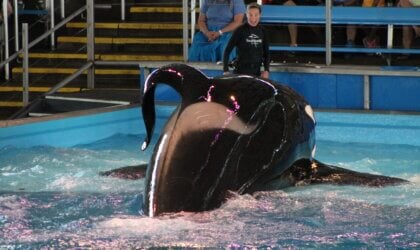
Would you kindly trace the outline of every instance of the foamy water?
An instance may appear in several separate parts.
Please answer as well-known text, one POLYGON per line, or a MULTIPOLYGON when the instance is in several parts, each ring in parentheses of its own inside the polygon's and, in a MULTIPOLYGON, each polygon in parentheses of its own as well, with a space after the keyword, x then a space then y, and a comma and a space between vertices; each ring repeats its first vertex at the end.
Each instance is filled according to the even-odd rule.
POLYGON ((99 176, 99 172, 123 166, 145 163, 150 156, 150 149, 144 155, 138 150, 142 137, 122 135, 115 136, 93 144, 69 148, 37 147, 26 149, 7 147, 0 150, 0 248, 22 249, 33 248, 106 248, 179 247, 266 248, 277 247, 318 248, 335 247, 342 248, 391 247, 413 248, 420 247, 420 148, 406 145, 354 144, 323 141, 318 142, 317 160, 359 171, 402 177, 412 182, 407 185, 379 188, 352 186, 315 185, 268 192, 262 192, 252 195, 234 195, 220 208, 209 212, 171 214, 156 218, 148 218, 141 213, 144 180, 129 181, 99 176))

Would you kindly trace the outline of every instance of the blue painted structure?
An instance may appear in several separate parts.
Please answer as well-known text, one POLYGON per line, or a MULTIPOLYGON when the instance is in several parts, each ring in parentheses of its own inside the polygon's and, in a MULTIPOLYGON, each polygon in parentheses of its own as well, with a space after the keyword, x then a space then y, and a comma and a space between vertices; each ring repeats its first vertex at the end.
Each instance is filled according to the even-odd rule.
POLYGON ((33 122, 29 119, 24 123, 0 128, 0 146, 9 146, 28 147, 40 145, 47 145, 63 147, 73 146, 79 144, 92 142, 112 135, 118 133, 134 134, 139 133, 142 123, 139 119, 139 109, 125 109, 112 112, 107 112, 69 117, 61 119, 60 118, 51 120, 37 119, 33 122))
MULTIPOLYGON (((392 32, 392 25, 420 25, 420 11, 416 8, 384 7, 367 8, 365 7, 344 7, 331 7, 331 23, 344 25, 348 24, 365 25, 388 25, 388 32, 392 32)), ((304 24, 326 24, 326 10, 325 6, 295 6, 273 5, 263 5, 262 9, 261 24, 287 24, 291 23, 304 24)), ((370 53, 387 53, 392 54, 401 53, 420 54, 420 49, 387 48, 342 47, 331 47, 332 52, 370 53)), ((327 48, 320 46, 290 46, 272 45, 269 50, 276 51, 290 51, 313 52, 325 52, 327 48)), ((388 44, 393 44, 389 40, 388 44)))
MULTIPOLYGON (((332 9, 332 14, 331 18, 332 24, 346 24, 385 25, 389 24, 400 25, 420 25, 420 19, 419 10, 415 8, 383 7, 368 8, 362 7, 348 7, 334 6, 332 9)), ((263 5, 262 10, 261 23, 280 23, 319 24, 325 24, 325 6, 296 6, 274 5, 263 5)))
MULTIPOLYGON (((291 87, 301 93, 314 108, 337 109, 345 109, 364 110, 364 75, 336 74, 305 73, 279 72, 271 72, 270 78, 291 87)), ((370 75, 370 110, 380 110, 411 111, 420 112, 420 77, 400 76, 370 75)), ((179 97, 177 93, 164 85, 159 85, 157 90, 158 98, 163 101, 179 101, 179 97)), ((203 70, 203 72, 209 76, 219 76, 223 73, 217 70, 203 70)), ((409 69, 419 71, 420 69, 413 67, 409 69)))
MULTIPOLYGON (((23 124, 9 125, 4 122, 0 122, 0 148, 8 146, 19 147, 30 147, 44 145, 58 147, 69 147, 77 145, 90 143, 118 134, 144 134, 144 127, 141 116, 140 108, 136 105, 131 107, 84 114, 74 114, 70 116, 54 116, 46 118, 28 118, 20 120, 23 124)), ((317 140, 326 140, 344 142, 348 142, 398 144, 420 146, 420 115, 401 115, 365 114, 327 112, 316 112, 317 126, 317 140)), ((175 108, 173 105, 157 105, 157 119, 155 132, 159 134, 163 125, 175 108)))
MULTIPOLYGON (((360 75, 321 74, 287 73, 273 73, 272 78, 284 83, 292 87, 305 96, 311 105, 316 108, 349 109, 364 109, 364 77, 360 75)), ((420 77, 394 76, 369 76, 370 80, 370 106, 371 110, 388 110, 411 111, 420 111, 420 103, 419 99, 420 91, 420 77)))

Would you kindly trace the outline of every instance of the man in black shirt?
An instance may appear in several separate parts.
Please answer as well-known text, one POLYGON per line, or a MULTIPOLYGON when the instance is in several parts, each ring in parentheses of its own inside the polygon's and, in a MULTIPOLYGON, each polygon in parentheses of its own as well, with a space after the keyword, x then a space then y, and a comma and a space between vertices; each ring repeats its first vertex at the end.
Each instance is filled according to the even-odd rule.
POLYGON ((246 16, 247 16, 247 23, 244 24, 236 29, 233 33, 225 49, 223 59, 223 70, 225 75, 229 74, 228 61, 229 56, 234 47, 236 47, 238 56, 236 57, 234 73, 237 74, 245 74, 255 76, 260 76, 264 78, 269 78, 269 65, 270 59, 268 42, 266 33, 262 26, 259 24, 261 13, 261 6, 255 3, 248 4, 246 16), (264 64, 264 71, 261 72, 261 64, 264 64))

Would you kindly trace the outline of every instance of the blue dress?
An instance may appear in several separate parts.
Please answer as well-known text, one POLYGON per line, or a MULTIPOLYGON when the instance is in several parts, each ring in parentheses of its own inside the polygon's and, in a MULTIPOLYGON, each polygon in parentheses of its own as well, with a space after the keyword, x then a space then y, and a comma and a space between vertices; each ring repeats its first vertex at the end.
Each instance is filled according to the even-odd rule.
MULTIPOLYGON (((235 15, 245 13, 246 9, 243 0, 204 0, 200 11, 207 17, 207 26, 209 31, 216 31, 220 30, 233 21, 235 15)), ((222 61, 224 50, 233 32, 224 32, 216 41, 209 42, 207 37, 200 31, 195 34, 195 35, 189 51, 189 56, 188 60, 191 62, 198 61, 206 61, 213 62, 222 61)), ((237 56, 234 50, 230 56, 230 61, 237 56)))

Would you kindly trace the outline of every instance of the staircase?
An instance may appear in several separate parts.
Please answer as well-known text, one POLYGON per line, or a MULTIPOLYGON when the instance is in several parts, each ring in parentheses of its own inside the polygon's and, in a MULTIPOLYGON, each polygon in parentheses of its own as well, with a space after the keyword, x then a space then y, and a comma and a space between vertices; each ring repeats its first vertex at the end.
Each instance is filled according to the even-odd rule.
MULTIPOLYGON (((102 1, 94 1, 101 8, 95 8, 95 59, 99 61, 142 61, 146 62, 161 61, 182 61, 182 1, 159 0, 152 2, 141 2, 127 1, 126 21, 120 21, 120 0, 102 1)), ((138 102, 140 93, 139 89, 140 71, 138 67, 132 66, 95 66, 95 90, 87 89, 86 72, 62 88, 58 93, 45 97, 43 104, 31 109, 30 115, 34 116, 114 105, 128 104, 138 102)), ((83 15, 68 23, 63 30, 59 30, 56 34, 56 49, 41 48, 31 49, 29 56, 29 101, 33 101, 86 63, 86 23, 83 15)), ((12 80, 0 82, 0 120, 9 118, 18 111, 22 109, 22 67, 18 61, 12 64, 12 80)), ((29 112, 20 112, 20 116, 29 112)))

